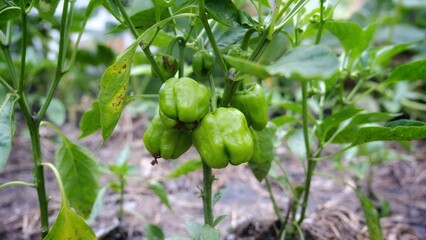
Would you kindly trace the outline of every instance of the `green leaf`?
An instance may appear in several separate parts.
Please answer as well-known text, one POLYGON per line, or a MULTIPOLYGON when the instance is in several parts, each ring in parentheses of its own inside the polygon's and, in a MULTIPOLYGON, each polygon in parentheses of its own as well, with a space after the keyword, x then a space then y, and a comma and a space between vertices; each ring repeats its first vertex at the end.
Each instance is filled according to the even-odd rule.
POLYGON ((397 120, 390 122, 389 122, 384 125, 385 127, 394 128, 400 126, 425 126, 425 123, 423 122, 414 120, 400 119, 401 120, 397 120))
POLYGON ((219 230, 217 230, 208 225, 201 225, 200 223, 193 221, 188 221, 187 224, 187 229, 189 234, 192 239, 201 240, 219 240, 220 238, 220 234, 219 230))
POLYGON ((274 138, 277 128, 272 122, 268 122, 267 126, 261 131, 256 131, 252 130, 253 141, 254 143, 253 154, 249 162, 249 166, 252 172, 256 178, 259 182, 263 180, 267 175, 271 167, 272 161, 275 155, 274 150, 274 144, 275 138, 274 138))
POLYGON ((217 217, 214 221, 213 226, 216 226, 223 220, 228 216, 226 215, 221 215, 217 217))
POLYGON ((261 78, 264 78, 270 76, 268 72, 266 67, 257 63, 251 61, 236 57, 233 57, 228 55, 224 55, 224 57, 228 64, 235 68, 243 73, 247 74, 261 78))
POLYGON ((90 215, 87 220, 88 223, 93 223, 101 211, 104 205, 105 197, 108 187, 105 186, 100 189, 99 190, 97 194, 96 199, 92 207, 92 209, 90 215))
POLYGON ((317 46, 305 46, 297 47, 289 51, 274 63, 267 67, 268 70, 271 75, 280 75, 297 80, 324 80, 329 78, 337 72, 339 66, 339 62, 335 54, 331 50, 324 46, 315 45, 317 46))
MULTIPOLYGON (((162 12, 159 19, 157 19, 156 14, 157 9, 158 8, 155 7, 147 9, 138 12, 129 17, 130 18, 133 24, 138 31, 143 32, 147 30, 147 29, 151 27, 160 20, 166 19, 166 18, 170 17, 170 13, 167 11, 162 11, 162 12)), ((126 26, 123 24, 121 24, 111 31, 112 32, 116 32, 120 30, 126 29, 126 26)))
POLYGON ((83 138, 97 131, 97 130, 101 128, 100 119, 100 115, 99 102, 95 100, 92 104, 92 109, 84 113, 80 121, 79 127, 82 132, 79 137, 79 139, 83 138))
POLYGON ((15 133, 16 123, 14 117, 14 105, 18 99, 18 95, 8 93, 6 96, 3 103, 0 106, 0 172, 2 172, 5 165, 9 157, 10 152, 12 147, 12 143, 13 137, 15 133))
POLYGON ((421 79, 426 79, 426 58, 423 59, 404 64, 400 65, 393 69, 388 79, 383 83, 388 84, 389 84, 401 81, 413 81, 421 79))
POLYGON ((383 122, 388 121, 398 116, 398 114, 383 113, 379 112, 375 112, 373 113, 361 113, 354 116, 348 124, 343 127, 343 129, 339 130, 339 132, 332 141, 333 143, 340 144, 351 143, 353 139, 353 138, 357 133, 362 124, 373 123, 383 122))
POLYGON ((275 124, 276 126, 280 126, 291 123, 297 123, 297 122, 301 123, 301 119, 293 116, 287 116, 283 115, 285 116, 274 117, 276 118, 271 119, 271 122, 275 124))
POLYGON ((180 177, 189 173, 197 170, 201 168, 202 166, 202 164, 201 160, 197 159, 191 159, 193 160, 189 160, 182 164, 181 164, 171 172, 167 175, 168 180, 169 179, 172 179, 180 177))
POLYGON ((21 9, 12 1, 4 0, 0 0, 0 23, 5 23, 10 20, 14 18, 19 16, 21 13, 21 9))
POLYGON ((269 2, 268 0, 253 0, 257 2, 258 2, 262 5, 268 7, 270 7, 269 2))
POLYGON ((88 240, 97 239, 93 231, 80 216, 75 213, 68 205, 62 203, 60 211, 56 220, 54 224, 48 234, 43 240, 62 240, 75 239, 88 240))
POLYGON ((118 6, 116 5, 114 0, 101 0, 102 4, 106 10, 107 9, 119 22, 123 22, 121 18, 121 14, 118 6))
POLYGON ((392 58, 393 57, 398 54, 411 48, 414 45, 411 43, 406 43, 402 44, 392 45, 386 46, 377 51, 374 58, 374 65, 376 66, 380 66, 384 67, 387 66, 392 58))
POLYGON ((148 240, 162 240, 165 238, 164 234, 162 230, 159 226, 153 224, 149 224, 145 227, 145 231, 146 237, 148 240))
POLYGON ((214 195, 212 201, 212 206, 215 206, 217 202, 221 199, 224 193, 226 192, 226 188, 222 188, 218 190, 214 195))
POLYGON ((187 230, 189 234, 192 239, 200 239, 201 233, 203 226, 203 225, 195 221, 189 220, 191 221, 187 221, 186 224, 187 230))
POLYGON ((170 204, 167 196, 168 194, 165 188, 160 182, 156 181, 153 181, 148 184, 149 188, 159 197, 161 201, 168 209, 172 210, 172 208, 170 204))
POLYGON ((201 233, 200 240, 220 240, 220 231, 208 225, 204 225, 201 230, 201 233))
POLYGON ((358 132, 354 138, 354 140, 351 146, 355 146, 361 144, 369 142, 380 141, 406 141, 419 140, 426 139, 426 126, 424 125, 422 126, 406 126, 386 127, 374 126, 370 127, 366 127, 360 128, 358 132))
POLYGON ((96 158, 90 150, 72 143, 69 139, 64 138, 57 150, 55 158, 55 164, 57 167, 63 181, 66 194, 72 206, 85 218, 89 217, 93 205, 96 199, 99 185, 98 180, 97 163, 96 158))
POLYGON ((39 14, 43 19, 47 20, 51 20, 55 12, 59 2, 59 0, 36 0, 35 2, 35 6, 39 12, 39 14))
POLYGON ((239 26, 247 28, 253 28, 256 24, 255 20, 251 16, 245 12, 237 8, 232 1, 226 0, 205 0, 205 6, 209 17, 213 18, 215 20, 220 23, 230 27, 237 27, 239 26))
POLYGON ((362 207, 363 211, 367 224, 369 235, 369 239, 375 240, 379 240, 383 239, 382 231, 381 230, 379 213, 378 213, 376 208, 373 202, 360 193, 358 192, 357 191, 357 195, 362 207))
POLYGON ((337 112, 324 119, 324 120, 318 127, 315 133, 317 137, 323 140, 327 141, 332 134, 337 131, 337 127, 344 121, 354 116, 363 110, 352 107, 350 107, 343 110, 337 112), (330 133, 328 132, 333 131, 330 133))
POLYGON ((375 23, 369 26, 363 30, 358 24, 354 22, 336 21, 326 21, 325 27, 335 36, 339 39, 346 53, 350 55, 351 59, 353 60, 359 57, 362 53, 368 46, 372 39, 375 29, 375 23))
POLYGON ((107 140, 113 131, 121 115, 126 101, 127 91, 129 80, 131 65, 137 44, 133 44, 124 52, 118 56, 116 61, 114 64, 107 68, 102 77, 98 99, 99 102, 100 118, 101 127, 102 131, 102 135, 104 142, 107 140))

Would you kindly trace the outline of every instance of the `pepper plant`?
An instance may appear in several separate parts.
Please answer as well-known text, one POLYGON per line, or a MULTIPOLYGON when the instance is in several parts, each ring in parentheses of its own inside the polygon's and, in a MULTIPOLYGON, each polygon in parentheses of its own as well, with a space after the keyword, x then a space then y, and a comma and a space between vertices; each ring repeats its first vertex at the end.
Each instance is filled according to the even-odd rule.
MULTIPOLYGON (((103 4, 120 23, 119 30, 126 26, 136 40, 117 58, 115 63, 107 69, 102 79, 98 100, 99 104, 99 125, 105 142, 110 136, 126 103, 131 65, 138 47, 142 49, 152 69, 154 77, 162 83, 158 96, 159 110, 143 137, 146 148, 154 159, 151 164, 160 164, 157 158, 176 159, 187 150, 192 143, 200 154, 204 177, 201 195, 203 202, 205 231, 199 230, 218 239, 218 233, 213 229, 223 217, 214 218, 212 208, 212 186, 214 178, 212 168, 218 169, 247 162, 260 182, 264 179, 278 217, 284 227, 277 234, 282 237, 295 235, 305 218, 311 183, 317 161, 329 158, 356 146, 375 141, 394 141, 423 139, 426 131, 424 123, 412 121, 394 121, 382 126, 378 123, 393 120, 396 116, 390 113, 370 112, 355 105, 359 100, 375 90, 402 80, 414 80, 424 77, 424 70, 411 75, 407 72, 423 63, 424 59, 397 67, 379 83, 360 92, 369 76, 368 71, 356 76, 358 68, 363 68, 362 56, 372 40, 376 27, 374 23, 362 29, 357 23, 333 20, 333 13, 337 3, 326 4, 326 0, 312 1, 274 1, 273 5, 266 1, 172 1, 156 0, 151 7, 129 15, 121 1, 112 1, 103 4), (290 102, 278 102, 279 108, 284 108, 288 116, 280 116, 272 120, 280 128, 297 125, 301 126, 301 135, 303 140, 305 179, 298 187, 288 183, 293 203, 284 218, 272 193, 269 172, 272 165, 274 140, 278 127, 268 122, 267 99, 263 88, 265 79, 275 79, 297 86, 297 95, 286 89, 282 91, 292 95, 287 99, 297 99, 290 102), (340 41, 343 49, 340 59, 330 46, 320 43, 327 32, 340 41), (347 93, 344 80, 351 77, 359 78, 357 85, 347 93), (329 155, 323 155, 323 150, 332 144, 341 144, 340 150, 329 155), (239 8, 244 4, 254 10, 256 18, 239 8), (158 46, 159 57, 155 58, 151 46, 158 46), (192 64, 194 75, 187 71, 186 64, 192 64), (315 104, 317 111, 312 113, 308 103, 315 104), (187 56, 195 51, 193 59, 187 56), (174 60, 179 58, 179 66, 174 60)), ((371 237, 376 239, 381 237, 379 222, 371 202, 357 191, 366 216, 371 237)), ((286 176, 285 167, 278 161, 274 161, 282 172, 286 176)), ((269 89, 270 94, 283 93, 276 89, 269 89)), ((396 51, 386 55, 388 60, 396 51)))
MULTIPOLYGON (((137 91, 130 82, 140 80, 131 76, 132 68, 139 56, 138 48, 143 52, 143 61, 151 66, 152 76, 149 81, 158 81, 158 112, 145 132, 142 140, 153 159, 151 165, 161 164, 160 158, 177 159, 193 144, 201 157, 197 165, 191 160, 191 166, 201 166, 203 171, 203 186, 201 190, 205 224, 189 223, 190 235, 196 239, 220 239, 220 234, 215 227, 224 217, 213 217, 212 186, 214 182, 213 172, 232 165, 249 166, 257 179, 264 182, 270 193, 275 212, 283 227, 277 231, 277 236, 294 238, 305 219, 312 178, 318 161, 329 159, 366 143, 377 141, 408 141, 426 138, 426 123, 409 120, 395 120, 395 113, 372 111, 360 105, 361 101, 372 93, 385 94, 384 90, 402 81, 415 81, 426 78, 424 57, 391 69, 386 68, 390 59, 411 45, 396 45, 373 49, 369 48, 377 30, 377 23, 362 26, 354 21, 338 21, 333 15, 339 1, 278 0, 273 2, 262 0, 239 1, 219 0, 152 0, 150 4, 140 7, 136 0, 130 8, 119 0, 89 1, 83 23, 83 27, 95 7, 104 8, 116 19, 117 25, 110 33, 128 31, 135 41, 118 55, 114 63, 106 69, 100 81, 99 94, 90 111, 85 113, 80 123, 83 137, 100 129, 104 143, 111 136, 127 103, 137 98, 153 98, 152 94, 130 95, 137 91), (292 184, 282 163, 274 157, 275 138, 287 130, 286 141, 294 152, 301 148, 292 144, 294 136, 300 136, 305 177, 301 184, 292 184), (285 215, 274 197, 270 181, 276 181, 286 187, 292 201, 285 215), (341 45, 339 54, 328 40, 333 37, 341 45), (355 85, 348 88, 346 84, 355 79, 355 85), (271 174, 276 168, 281 175, 271 174), (269 113, 279 114, 271 119, 269 113), (251 10, 250 15, 243 6, 251 10), (327 149, 336 144, 337 148, 327 149)), ((95 159, 88 151, 72 142, 53 124, 45 123, 56 131, 63 140, 56 157, 58 171, 50 163, 43 163, 40 148, 39 128, 60 81, 73 65, 79 40, 83 31, 82 26, 74 47, 69 41, 75 1, 64 1, 59 29, 60 37, 55 73, 44 102, 38 110, 29 103, 25 93, 26 53, 28 32, 27 25, 30 10, 35 6, 40 17, 46 21, 52 21, 58 1, 52 1, 47 9, 44 1, 4 1, 0 4, 2 57, 10 73, 0 78, 1 83, 9 92, 0 108, 2 126, 6 126, 0 149, 8 155, 14 130, 13 123, 14 104, 17 102, 30 131, 35 167, 35 184, 20 182, 5 183, 2 188, 13 184, 35 187, 39 195, 42 237, 55 239, 59 231, 82 229, 93 238, 93 233, 70 208, 70 204, 84 217, 94 203, 97 189, 95 159), (59 218, 76 224, 64 225, 57 221, 50 232, 47 217, 47 200, 44 185, 43 166, 52 168, 58 179, 63 199, 59 218), (73 199, 76 180, 89 175, 91 184, 84 188, 87 193, 83 203, 73 199), (21 47, 18 76, 9 46, 19 43, 21 47), (88 166, 76 176, 68 174, 69 161, 88 166), (13 43, 12 34, 14 23, 19 23, 22 38, 13 43)), ((372 203, 354 187, 364 211, 371 239, 381 239, 379 219, 372 203)), ((394 36, 393 27, 389 32, 389 40, 394 36)), ((0 163, 2 167, 7 158, 2 157, 0 163)))
POLYGON ((68 139, 56 125, 44 121, 61 81, 70 71, 74 65, 79 44, 85 25, 94 7, 94 2, 88 5, 83 21, 76 23, 74 14, 78 11, 75 7, 75 1, 64 1, 59 18, 54 15, 60 1, 50 1, 47 5, 46 1, 13 1, 1 0, 0 5, 0 24, 1 70, 0 83, 7 93, 1 96, 0 118, 1 124, 0 139, 0 172, 4 168, 10 153, 16 126, 15 114, 20 116, 25 122, 29 132, 34 165, 33 176, 34 181, 30 183, 21 181, 3 182, 0 188, 16 185, 34 188, 37 192, 40 214, 40 231, 42 239, 61 239, 65 236, 74 239, 96 239, 95 234, 83 219, 88 217, 96 197, 98 186, 97 161, 93 153, 87 148, 80 146, 68 139), (48 219, 48 202, 49 197, 45 187, 45 167, 52 170, 58 183, 62 199, 58 215, 54 224, 50 225, 48 219), (41 149, 40 128, 43 124, 51 128, 59 135, 61 142, 57 148, 54 165, 44 160, 41 149), (39 78, 43 79, 49 87, 36 98, 32 97, 32 87, 39 78), (46 42, 51 31, 59 33, 59 38, 50 40, 58 45, 58 49, 51 48, 46 42), (30 52, 42 61, 41 67, 30 63, 30 52), (77 39, 74 43, 69 40, 73 30, 73 23, 78 26, 77 39), (50 27, 43 29, 43 22, 50 23, 50 27), (44 99, 39 102, 37 98, 44 99), (49 55, 55 56, 50 59, 49 55))

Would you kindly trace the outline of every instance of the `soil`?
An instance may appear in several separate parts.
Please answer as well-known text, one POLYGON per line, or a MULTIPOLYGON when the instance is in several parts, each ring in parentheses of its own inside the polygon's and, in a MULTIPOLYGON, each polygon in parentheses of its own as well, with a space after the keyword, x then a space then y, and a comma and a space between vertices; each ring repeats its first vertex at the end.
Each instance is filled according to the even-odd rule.
MULTIPOLYGON (((169 180, 165 177, 170 171, 186 160, 198 157, 193 148, 176 161, 161 161, 153 167, 150 163, 152 158, 144 149, 141 137, 145 128, 146 119, 134 120, 128 116, 124 116, 111 139, 101 147, 101 134, 95 134, 84 139, 78 143, 93 150, 101 163, 112 163, 126 145, 131 149, 130 163, 138 167, 138 175, 129 177, 125 192, 124 217, 120 227, 117 217, 119 195, 112 191, 107 191, 103 210, 91 225, 99 239, 144 239, 144 225, 155 224, 161 227, 167 237, 178 236, 188 236, 186 225, 188 220, 203 222, 202 202, 199 196, 202 179, 201 170, 191 173, 184 177, 169 180), (168 209, 150 190, 147 181, 161 181, 166 187, 172 210, 168 209)), ((376 198, 389 202, 390 207, 389 215, 380 219, 385 239, 400 239, 405 240, 426 239, 426 155, 425 140, 412 143, 416 148, 408 153, 414 158, 410 161, 394 161, 390 159, 375 169, 372 188, 376 198)), ((214 183, 214 192, 226 187, 222 198, 214 208, 214 216, 227 215, 217 227, 221 232, 224 239, 277 239, 276 230, 281 228, 276 219, 264 182, 259 183, 246 166, 230 166, 222 170, 213 170, 217 179, 214 183)), ((351 180, 347 173, 335 171, 330 160, 317 163, 317 174, 313 177, 306 218, 302 225, 301 229, 306 239, 368 239, 368 232, 358 200, 351 188, 342 184, 326 175, 331 174, 351 180)), ((20 240, 39 239, 39 217, 37 196, 34 189, 21 187, 10 187, 0 191, 0 239, 20 240)), ((28 135, 25 129, 17 132, 14 142, 12 153, 4 170, 0 175, 0 184, 14 180, 31 182, 33 164, 28 135)), ((282 161, 293 183, 303 183, 303 168, 284 146, 277 150, 277 155, 282 161)), ((60 205, 60 197, 56 181, 50 171, 45 170, 47 190, 51 198, 49 204, 50 221, 52 225, 60 205)), ((41 129, 42 151, 45 161, 53 162, 57 138, 53 132, 44 127, 41 129)), ((273 184, 272 188, 281 211, 285 214, 291 205, 289 197, 281 191, 278 185, 273 184)), ((61 128, 71 140, 76 140, 80 132, 76 126, 69 124, 61 128)), ((105 186, 111 177, 103 175, 100 183, 105 186)))

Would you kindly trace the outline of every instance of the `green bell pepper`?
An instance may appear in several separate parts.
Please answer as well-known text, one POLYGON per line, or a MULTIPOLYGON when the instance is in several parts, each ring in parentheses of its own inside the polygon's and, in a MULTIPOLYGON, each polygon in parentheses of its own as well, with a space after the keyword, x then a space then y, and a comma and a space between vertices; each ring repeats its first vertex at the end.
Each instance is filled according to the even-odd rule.
POLYGON ((191 132, 187 131, 183 131, 176 129, 166 127, 157 115, 152 121, 150 126, 148 127, 143 136, 143 141, 147 150, 148 150, 155 159, 159 158, 168 159, 176 159, 188 150, 192 144, 191 132))
POLYGON ((209 51, 205 50, 200 50, 193 55, 193 71, 198 74, 202 76, 207 76, 211 74, 213 72, 215 64, 215 59, 214 57, 209 51))
POLYGON ((266 125, 268 121, 267 108, 267 103, 264 91, 262 87, 258 83, 253 83, 247 89, 240 92, 237 92, 231 100, 230 105, 240 110, 245 116, 249 125, 251 125, 255 130, 259 131, 263 129, 266 125))
POLYGON ((240 111, 234 108, 219 108, 213 113, 208 113, 194 130, 192 136, 194 145, 204 161, 207 165, 213 168, 225 168, 229 163, 236 165, 249 161, 253 152, 253 141, 251 133, 244 116, 240 111))
POLYGON ((192 129, 195 124, 200 121, 208 113, 210 104, 210 98, 211 94, 208 88, 192 79, 190 78, 185 77, 181 78, 172 78, 167 80, 160 89, 159 94, 160 116, 161 119, 166 126, 172 128, 174 127, 192 129))
MULTIPOLYGON (((164 75, 166 80, 167 79, 174 77, 177 72, 179 68, 179 61, 175 58, 172 56, 165 54, 160 53, 155 56, 155 61, 158 66, 160 70, 164 75)), ((151 71, 152 75, 158 77, 156 73, 151 66, 151 71)))

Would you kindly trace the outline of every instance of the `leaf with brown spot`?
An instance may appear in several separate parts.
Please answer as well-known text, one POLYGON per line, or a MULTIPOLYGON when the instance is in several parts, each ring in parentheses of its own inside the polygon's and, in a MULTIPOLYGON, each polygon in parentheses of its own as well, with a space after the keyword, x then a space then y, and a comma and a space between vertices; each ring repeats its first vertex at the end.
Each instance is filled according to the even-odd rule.
POLYGON ((114 64, 107 68, 102 77, 98 99, 99 103, 100 119, 103 140, 106 141, 113 131, 120 117, 124 107, 126 98, 126 94, 129 82, 130 68, 137 45, 138 44, 132 44, 125 52, 118 56, 114 64))

